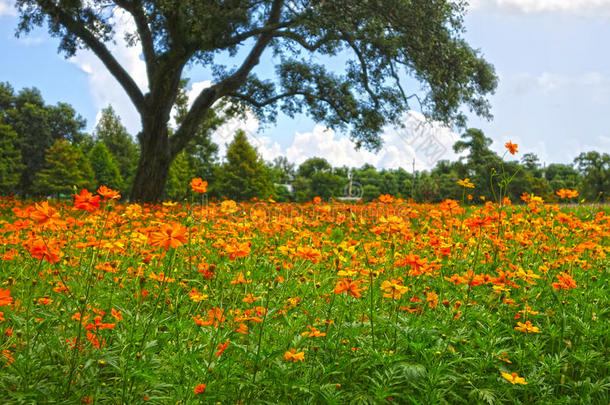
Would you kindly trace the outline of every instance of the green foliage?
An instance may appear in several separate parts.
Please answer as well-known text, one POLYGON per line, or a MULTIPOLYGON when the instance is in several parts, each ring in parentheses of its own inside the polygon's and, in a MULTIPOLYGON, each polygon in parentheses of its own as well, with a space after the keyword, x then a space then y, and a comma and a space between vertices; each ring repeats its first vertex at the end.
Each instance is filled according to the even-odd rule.
POLYGON ((578 189, 581 178, 580 173, 570 165, 558 164, 550 164, 544 172, 544 178, 549 184, 554 193, 555 192, 560 189, 578 189))
POLYGON ((45 161, 45 151, 53 145, 56 140, 65 139, 77 144, 86 141, 87 136, 80 132, 85 128, 85 120, 68 105, 64 103, 60 103, 56 106, 45 105, 43 98, 38 90, 25 88, 16 94, 8 83, 0 83, 0 113, 5 123, 11 126, 18 136, 18 146, 20 150, 24 167, 18 187, 20 193, 26 195, 36 193, 33 185, 36 174, 42 169, 45 161))
POLYGON ((196 173, 187 154, 184 150, 176 157, 172 163, 165 191, 166 196, 169 200, 176 201, 181 201, 185 199, 189 193, 190 187, 189 182, 196 177, 200 177, 196 173))
POLYGON ((268 198, 272 193, 273 189, 268 177, 267 170, 263 161, 259 156, 256 150, 248 142, 245 133, 241 130, 236 133, 234 140, 228 145, 226 161, 217 170, 215 187, 214 192, 221 196, 241 201, 251 199, 255 197, 260 198, 268 198))
POLYGON ((380 189, 375 185, 371 184, 368 184, 363 187, 362 196, 362 200, 366 202, 369 202, 377 198, 382 194, 380 189))
MULTIPOLYGON (((173 162, 170 168, 170 176, 168 181, 173 183, 167 185, 171 190, 166 190, 166 196, 174 195, 174 199, 178 200, 185 197, 188 189, 184 187, 184 182, 178 178, 190 177, 186 183, 192 178, 197 177, 204 179, 210 183, 214 182, 215 170, 218 158, 218 146, 211 140, 211 136, 214 130, 224 123, 226 116, 222 116, 217 113, 215 109, 209 109, 203 120, 186 146, 183 153, 179 153, 175 159, 181 159, 181 162, 177 163, 173 162)), ((185 89, 187 81, 182 79, 181 84, 181 89, 175 102, 176 113, 174 117, 177 124, 181 125, 187 117, 188 111, 188 95, 185 89)), ((219 109, 225 107, 220 103, 219 109)))
POLYGON ((79 189, 85 188, 94 189, 95 185, 95 176, 87 159, 82 154, 79 149, 73 146, 67 140, 57 140, 52 147, 47 150, 44 167, 35 177, 34 188, 38 194, 49 195, 72 194, 75 187, 79 189))
POLYGON ((117 164, 115 160, 104 143, 98 141, 89 153, 89 161, 97 182, 97 187, 103 185, 115 190, 121 190, 124 188, 123 184, 123 180, 117 164))
POLYGON ((11 193, 16 193, 17 189, 16 187, 19 181, 23 167, 21 153, 17 146, 17 134, 10 126, 3 123, 0 115, 0 195, 5 195, 11 193))
POLYGON ((303 162, 297 170, 295 179, 293 183, 293 188, 297 201, 307 201, 317 196, 325 200, 338 197, 342 197, 344 193, 343 188, 347 184, 345 176, 340 176, 341 169, 335 171, 325 159, 321 158, 310 158, 303 162))
POLYGON ((125 195, 130 190, 130 186, 135 174, 139 154, 138 147, 123 125, 111 106, 102 110, 102 115, 96 126, 94 133, 94 138, 96 142, 101 142, 105 145, 117 164, 123 183, 120 189, 125 195))
POLYGON ((593 151, 586 153, 582 153, 575 159, 575 163, 583 178, 580 191, 581 195, 589 201, 602 201, 610 200, 610 154, 593 151))

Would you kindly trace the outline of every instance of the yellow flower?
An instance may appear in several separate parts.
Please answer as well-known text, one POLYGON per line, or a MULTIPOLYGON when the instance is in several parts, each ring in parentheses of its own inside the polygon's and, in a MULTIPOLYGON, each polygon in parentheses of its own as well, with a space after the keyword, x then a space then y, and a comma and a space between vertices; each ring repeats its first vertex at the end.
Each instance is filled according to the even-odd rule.
POLYGON ((468 178, 463 179, 465 180, 459 180, 458 178, 457 184, 466 188, 475 188, 474 184, 470 182, 470 179, 468 178))
POLYGON ((290 361, 296 362, 305 360, 304 359, 304 352, 296 352, 296 349, 291 349, 290 351, 286 351, 284 357, 285 360, 290 361))
POLYGON ((526 321, 526 323, 524 323, 518 322, 518 326, 515 327, 515 329, 526 333, 541 333, 540 329, 536 326, 533 325, 530 321, 526 321))
POLYGON ((502 377, 504 378, 512 384, 520 384, 525 385, 529 384, 526 381, 523 377, 519 377, 517 373, 509 373, 501 372, 502 377))

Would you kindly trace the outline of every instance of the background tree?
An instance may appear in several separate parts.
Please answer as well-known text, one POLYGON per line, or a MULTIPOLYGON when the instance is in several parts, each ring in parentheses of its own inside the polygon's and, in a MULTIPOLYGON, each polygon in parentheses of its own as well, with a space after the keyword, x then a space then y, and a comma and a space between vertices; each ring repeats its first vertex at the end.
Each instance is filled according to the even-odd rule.
MULTIPOLYGON (((199 177, 211 183, 214 181, 215 169, 218 159, 218 146, 211 139, 212 133, 221 125, 225 122, 226 115, 219 115, 215 109, 210 109, 197 129, 194 135, 185 148, 184 153, 181 157, 185 160, 193 177, 199 177)), ((185 90, 187 81, 182 79, 181 88, 175 103, 175 109, 176 113, 174 118, 177 125, 181 125, 187 117, 189 109, 188 96, 185 90)), ((219 109, 223 110, 226 107, 221 105, 219 109)), ((184 161, 178 164, 184 166, 184 161)), ((184 172, 184 167, 178 171, 184 172)))
POLYGON ((282 156, 274 158, 273 162, 268 162, 266 165, 270 181, 273 186, 273 199, 280 202, 287 202, 293 200, 293 195, 291 192, 291 187, 290 183, 293 181, 295 173, 295 165, 288 161, 287 157, 282 156))
POLYGON ((554 194, 558 189, 579 189, 580 185, 579 184, 582 180, 580 173, 570 165, 560 164, 550 164, 544 171, 544 177, 554 194))
MULTIPOLYGON (((165 191, 165 197, 173 201, 182 201, 187 197, 191 188, 189 184, 192 179, 196 177, 202 177, 197 175, 186 152, 182 151, 174 160, 171 166, 168 180, 165 191)), ((205 179, 209 179, 211 177, 205 177, 205 179)))
POLYGON ((236 200, 248 200, 255 197, 260 198, 266 198, 270 196, 272 192, 272 186, 269 181, 268 174, 264 162, 257 152, 248 142, 245 133, 240 130, 236 134, 233 140, 229 145, 227 151, 227 161, 217 168, 215 193, 221 196, 230 198, 236 200))
POLYGON ((606 153, 602 154, 596 151, 581 153, 574 161, 577 168, 583 176, 581 187, 580 194, 589 201, 604 201, 610 198, 610 155, 606 153))
POLYGON ((455 152, 458 153, 468 150, 469 154, 465 158, 460 158, 460 162, 465 163, 460 166, 461 171, 459 178, 468 178, 474 183, 481 195, 485 196, 487 200, 491 200, 500 193, 497 184, 497 175, 492 182, 491 176, 493 171, 497 174, 501 172, 502 161, 498 155, 489 149, 493 141, 484 135, 483 131, 476 129, 468 129, 465 133, 461 135, 461 140, 456 142, 453 147, 455 152))
POLYGON ((382 193, 380 189, 375 185, 371 184, 367 184, 363 187, 362 196, 362 200, 366 202, 369 202, 379 197, 382 193))
POLYGON ((55 142, 52 147, 47 150, 46 157, 43 169, 35 175, 34 188, 38 194, 59 196, 62 194, 71 194, 74 188, 83 189, 83 188, 94 189, 95 185, 95 181, 94 174, 88 162, 77 148, 71 145, 69 141, 60 139, 55 142))
POLYGON ((116 162, 123 180, 123 185, 120 189, 124 194, 128 193, 131 188, 131 184, 135 175, 139 154, 138 147, 116 114, 111 105, 102 110, 102 114, 94 130, 94 140, 97 142, 102 142, 107 148, 116 162))
POLYGON ((440 0, 339 0, 329 1, 241 0, 217 2, 204 2, 196 0, 132 1, 125 0, 85 2, 38 0, 16 0, 21 19, 18 32, 27 32, 47 22, 50 34, 60 38, 60 50, 70 57, 82 48, 91 49, 124 88, 140 115, 143 127, 138 137, 142 150, 131 196, 139 200, 154 201, 160 198, 168 176, 171 162, 190 142, 210 109, 219 99, 230 99, 235 109, 251 108, 263 119, 274 120, 279 105, 289 116, 305 111, 331 128, 349 131, 356 145, 376 149, 381 145, 380 133, 387 124, 398 124, 403 113, 411 108, 406 85, 418 80, 425 86, 414 85, 424 113, 433 118, 464 125, 465 115, 459 111, 463 103, 480 116, 489 116, 489 105, 483 97, 497 87, 494 69, 462 39, 464 6, 462 1, 440 0), (115 39, 116 23, 126 19, 114 17, 118 12, 133 17, 135 30, 125 36, 129 45, 140 45, 145 63, 149 90, 145 94, 112 54, 106 45, 115 39), (171 139, 168 125, 172 108, 179 92, 184 66, 198 64, 214 71, 213 85, 201 91, 171 139), (267 47, 272 48, 277 75, 274 79, 260 79, 254 72, 267 47), (313 60, 342 52, 347 56, 345 72, 334 72, 313 60), (220 54, 235 58, 225 66, 220 64, 216 56, 220 54))
POLYGON ((424 172, 418 176, 416 183, 416 199, 421 202, 433 202, 439 200, 439 186, 432 178, 428 173, 424 172))
POLYGON ((0 114, 0 195, 4 195, 12 193, 16 193, 19 181, 23 167, 21 154, 17 146, 17 134, 9 125, 2 123, 2 117, 0 114))
POLYGON ((325 159, 316 157, 305 160, 299 167, 297 171, 293 187, 297 201, 305 201, 310 200, 316 196, 326 200, 335 197, 339 197, 343 195, 343 186, 347 183, 345 178, 336 173, 332 166, 325 159))
POLYGON ((274 159, 273 164, 273 168, 277 174, 277 183, 284 184, 290 183, 293 179, 296 173, 295 168, 295 164, 291 162, 284 156, 279 156, 274 159))
POLYGON ((97 183, 96 189, 101 185, 105 185, 105 186, 115 190, 120 190, 124 189, 124 182, 117 164, 114 158, 104 143, 98 141, 89 153, 89 162, 97 183))
POLYGON ((34 88, 25 88, 15 94, 11 86, 7 83, 0 83, 0 113, 4 118, 5 123, 11 126, 18 136, 18 147, 21 153, 24 168, 22 172, 18 188, 22 195, 30 195, 35 193, 33 186, 35 176, 43 167, 45 160, 45 151, 53 145, 56 140, 65 139, 75 143, 85 142, 87 136, 81 132, 86 124, 85 120, 68 105, 63 103, 53 106, 46 105, 39 91, 34 88))
POLYGON ((540 169, 540 161, 538 157, 535 153, 525 153, 521 159, 521 164, 529 171, 534 175, 538 177, 541 172, 540 169))

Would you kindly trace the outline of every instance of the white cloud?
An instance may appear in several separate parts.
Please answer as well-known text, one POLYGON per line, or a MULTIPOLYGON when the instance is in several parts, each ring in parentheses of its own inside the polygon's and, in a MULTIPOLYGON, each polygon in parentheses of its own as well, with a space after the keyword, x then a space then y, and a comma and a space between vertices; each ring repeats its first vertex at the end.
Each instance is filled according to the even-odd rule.
MULTIPOLYGON (((219 146, 219 156, 222 160, 226 154, 226 147, 233 139, 236 132, 241 129, 246 133, 249 142, 254 146, 258 148, 263 158, 270 160, 279 146, 276 143, 268 147, 266 145, 272 143, 268 137, 256 136, 255 134, 259 126, 259 122, 254 113, 248 110, 243 117, 235 117, 229 120, 212 133, 212 141, 219 146)), ((199 94, 205 89, 212 85, 212 81, 206 80, 192 83, 190 90, 187 91, 188 99, 188 107, 190 108, 199 94)), ((175 111, 172 114, 171 126, 176 127, 173 118, 175 111)))
POLYGON ((320 157, 325 159, 332 165, 336 167, 346 166, 351 167, 360 167, 367 163, 379 168, 395 168, 402 167, 410 171, 414 161, 416 170, 431 169, 439 159, 454 159, 458 157, 452 152, 452 146, 459 137, 441 124, 426 121, 421 114, 412 111, 407 114, 404 122, 405 128, 388 128, 382 136, 384 142, 381 150, 377 154, 363 149, 357 150, 352 142, 346 136, 339 136, 332 130, 320 125, 316 125, 311 132, 296 132, 290 145, 284 151, 277 142, 271 142, 270 138, 258 137, 258 150, 266 160, 271 160, 278 156, 283 155, 298 165, 312 157, 320 157))
POLYGON ((470 6, 472 10, 480 9, 484 10, 497 9, 501 9, 524 13, 533 13, 556 12, 569 14, 597 16, 601 13, 607 16, 610 15, 610 0, 470 0, 470 6))
MULTIPOLYGON (((86 50, 79 52, 69 60, 88 75, 90 89, 95 107, 101 110, 111 104, 120 117, 123 123, 132 135, 137 134, 141 128, 140 117, 124 90, 93 52, 86 50)), ((141 46, 127 47, 123 40, 126 32, 134 32, 135 24, 132 17, 124 11, 117 8, 114 12, 113 19, 116 23, 115 43, 107 44, 108 48, 118 61, 132 77, 143 92, 147 91, 148 87, 145 64, 141 57, 141 46)))
POLYGON ((14 1, 10 0, 0 0, 0 17, 5 16, 14 16, 17 14, 16 10, 14 6, 14 1))

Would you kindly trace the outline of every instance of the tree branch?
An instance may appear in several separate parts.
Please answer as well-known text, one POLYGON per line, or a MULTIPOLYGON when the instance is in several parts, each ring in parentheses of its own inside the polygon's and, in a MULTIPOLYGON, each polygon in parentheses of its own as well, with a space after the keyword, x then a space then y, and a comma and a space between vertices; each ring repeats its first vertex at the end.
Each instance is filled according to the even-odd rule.
POLYGON ((154 48, 154 41, 150 30, 148 24, 147 18, 142 7, 142 4, 140 0, 129 1, 121 0, 115 0, 117 4, 131 14, 134 19, 139 37, 141 42, 143 54, 145 59, 148 79, 150 84, 152 82, 156 68, 156 63, 157 57, 154 48))
POLYGON ((252 105, 257 108, 261 108, 267 106, 276 102, 281 99, 297 95, 304 95, 307 93, 300 91, 293 91, 291 92, 283 93, 269 98, 263 101, 258 101, 249 96, 245 94, 238 93, 234 93, 228 94, 228 96, 245 102, 252 105))
POLYGON ((44 0, 39 2, 41 8, 84 42, 98 57, 110 72, 117 80, 125 90, 138 111, 142 112, 144 105, 144 97, 141 91, 133 79, 114 57, 105 45, 92 34, 81 21, 74 19, 59 7, 55 5, 55 1, 44 0))
POLYGON ((243 32, 227 39, 224 45, 229 46, 236 45, 249 38, 265 33, 290 26, 294 21, 286 21, 279 23, 256 28, 248 31, 243 32))
POLYGON ((285 38, 293 41, 297 43, 307 50, 311 52, 315 52, 328 41, 334 37, 329 33, 325 35, 312 44, 308 43, 302 36, 292 31, 284 30, 282 31, 278 31, 274 33, 274 37, 285 38))
MULTIPOLYGON (((203 119, 209 108, 220 98, 233 92, 243 84, 251 70, 259 63, 259 59, 265 49, 274 37, 273 31, 266 31, 260 35, 257 41, 243 63, 238 70, 218 83, 202 91, 187 114, 183 123, 170 140, 171 156, 177 155, 188 143, 203 119)), ((266 26, 276 25, 279 22, 284 0, 274 0, 266 26)))
POLYGON ((363 85, 365 89, 370 96, 374 103, 377 110, 379 107, 379 101, 377 96, 370 87, 369 83, 368 70, 365 59, 357 45, 353 36, 350 34, 342 30, 342 34, 343 38, 351 47, 358 58, 360 63, 363 76, 363 85))

